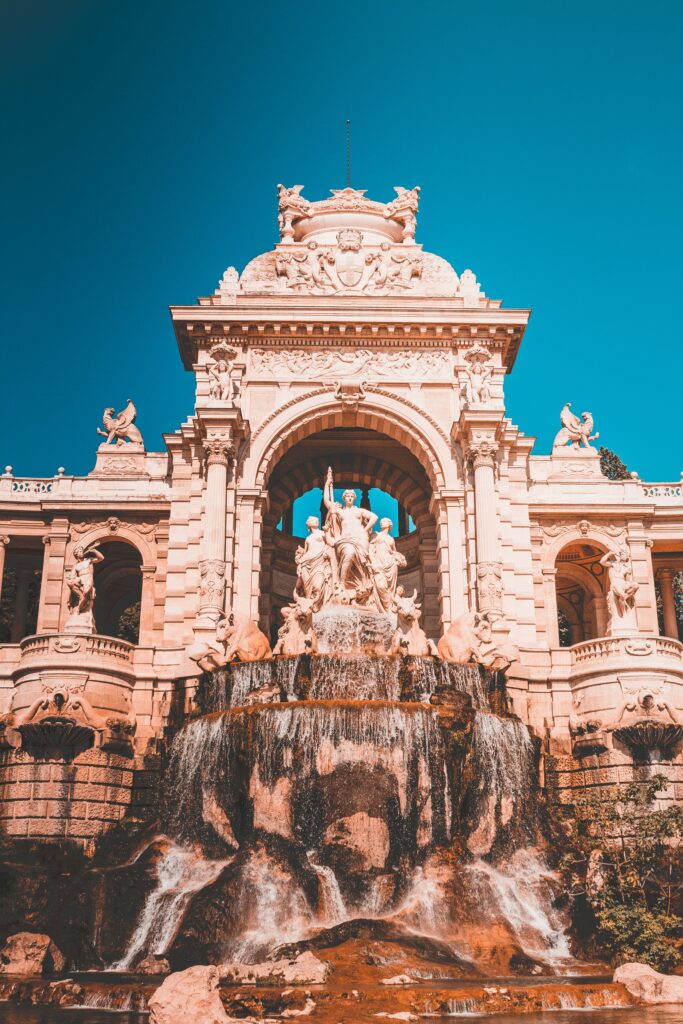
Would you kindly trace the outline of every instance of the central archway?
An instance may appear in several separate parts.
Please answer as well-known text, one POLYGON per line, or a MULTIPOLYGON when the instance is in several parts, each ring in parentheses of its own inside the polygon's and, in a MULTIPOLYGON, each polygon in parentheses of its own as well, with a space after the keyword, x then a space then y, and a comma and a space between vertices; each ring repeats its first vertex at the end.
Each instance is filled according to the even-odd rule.
POLYGON ((399 572, 399 581, 409 593, 416 589, 423 608, 423 625, 428 635, 438 637, 442 619, 439 594, 437 539, 437 525, 430 509, 431 487, 426 472, 414 455, 393 439, 378 431, 359 428, 342 428, 319 431, 305 438, 289 449, 273 469, 268 482, 268 509, 263 518, 263 536, 261 548, 260 595, 259 615, 262 629, 274 640, 281 622, 280 609, 290 602, 296 579, 295 552, 303 540, 277 528, 278 524, 299 497, 312 488, 322 486, 329 465, 333 468, 336 486, 361 488, 366 492, 374 487, 393 497, 414 523, 415 529, 397 536, 397 548, 406 558, 406 566, 399 572))
POLYGON ((236 467, 235 554, 230 573, 232 588, 227 601, 256 620, 271 637, 277 627, 276 615, 281 602, 289 602, 294 582, 294 553, 300 541, 289 538, 291 551, 275 550, 277 523, 298 495, 322 483, 328 465, 332 464, 339 486, 378 487, 395 498, 417 526, 410 539, 415 555, 409 560, 424 612, 423 624, 429 636, 436 637, 465 599, 462 467, 446 431, 427 411, 400 394, 369 384, 359 404, 336 401, 330 387, 308 391, 276 408, 257 428, 241 452, 236 467), (335 438, 335 461, 325 449, 334 434, 335 438))

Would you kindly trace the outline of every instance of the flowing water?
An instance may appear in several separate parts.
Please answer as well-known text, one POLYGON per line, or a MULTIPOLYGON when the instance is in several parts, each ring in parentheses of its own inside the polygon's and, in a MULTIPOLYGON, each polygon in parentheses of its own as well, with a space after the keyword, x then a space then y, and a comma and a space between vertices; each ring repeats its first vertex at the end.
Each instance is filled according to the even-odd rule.
POLYGON ((206 860, 200 857, 193 851, 174 844, 160 860, 157 870, 157 886, 150 894, 145 903, 125 953, 120 960, 111 965, 111 971, 126 971, 145 954, 163 954, 169 948, 188 905, 194 893, 214 882, 228 861, 206 860))
MULTIPOLYGON (((466 885, 465 899, 480 927, 502 922, 526 954, 555 968, 571 960, 561 920, 552 908, 554 879, 534 846, 536 839, 534 752, 528 730, 520 721, 490 713, 485 675, 475 666, 445 666, 435 658, 412 659, 423 703, 400 703, 399 658, 321 655, 307 659, 309 700, 296 700, 300 658, 230 666, 208 694, 222 710, 188 722, 173 741, 167 776, 164 825, 173 843, 157 864, 156 886, 144 903, 117 970, 126 970, 148 954, 169 951, 194 897, 218 880, 229 863, 235 889, 220 955, 247 962, 266 956, 278 944, 301 940, 314 928, 334 926, 357 917, 394 920, 415 933, 458 941, 458 910, 452 898, 453 864, 448 855, 449 843, 460 830, 469 852, 459 868, 466 885), (443 729, 437 709, 426 703, 430 695, 455 689, 470 695, 476 708, 469 744, 469 770, 461 821, 453 817, 459 794, 452 793, 443 729), (275 703, 252 703, 253 694, 270 692, 275 703), (263 830, 264 839, 249 838, 251 828, 263 830)), ((327 623, 332 631, 348 627, 333 618, 327 623)))

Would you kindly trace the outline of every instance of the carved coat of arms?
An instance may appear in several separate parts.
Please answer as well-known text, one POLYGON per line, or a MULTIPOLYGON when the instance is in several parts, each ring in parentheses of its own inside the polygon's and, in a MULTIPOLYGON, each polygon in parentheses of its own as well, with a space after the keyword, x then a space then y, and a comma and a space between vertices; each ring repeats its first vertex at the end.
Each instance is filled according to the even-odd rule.
POLYGON ((343 286, 350 288, 358 286, 363 278, 365 267, 365 261, 362 250, 362 233, 355 229, 344 229, 337 234, 338 247, 334 260, 335 268, 339 279, 343 286))

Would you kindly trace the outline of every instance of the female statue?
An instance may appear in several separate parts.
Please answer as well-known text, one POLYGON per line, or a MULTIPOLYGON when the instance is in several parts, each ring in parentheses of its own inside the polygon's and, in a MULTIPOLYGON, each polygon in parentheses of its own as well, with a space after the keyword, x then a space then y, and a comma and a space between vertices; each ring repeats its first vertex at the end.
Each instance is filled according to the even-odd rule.
POLYGON ((374 577, 376 592, 383 610, 390 612, 396 591, 399 567, 405 567, 406 559, 401 553, 397 551, 395 541, 390 532, 393 524, 390 518, 381 518, 380 523, 380 532, 374 535, 370 547, 370 554, 374 577))
POLYGON ((323 495, 324 504, 328 511, 325 524, 325 532, 335 555, 337 588, 348 601, 366 604, 373 593, 374 584, 372 567, 370 559, 370 535, 378 518, 376 514, 355 505, 357 495, 354 490, 345 490, 342 496, 343 505, 335 501, 332 469, 328 468, 323 495))

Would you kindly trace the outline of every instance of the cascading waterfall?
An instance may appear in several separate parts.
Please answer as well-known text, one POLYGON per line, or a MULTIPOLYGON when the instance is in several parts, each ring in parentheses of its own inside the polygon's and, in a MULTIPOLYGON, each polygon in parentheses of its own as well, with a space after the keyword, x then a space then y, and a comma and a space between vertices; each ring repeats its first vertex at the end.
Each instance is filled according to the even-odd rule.
POLYGON ((416 935, 448 940, 464 963, 473 944, 459 940, 457 915, 452 913, 454 864, 447 851, 456 832, 463 833, 472 862, 459 868, 467 879, 470 916, 483 922, 504 922, 528 956, 559 965, 569 954, 561 923, 552 912, 552 878, 533 846, 536 836, 533 808, 534 751, 528 730, 519 720, 493 715, 488 707, 486 680, 477 666, 447 666, 432 658, 412 659, 413 686, 423 702, 400 702, 402 663, 397 657, 323 655, 231 666, 216 693, 230 694, 229 707, 187 722, 172 744, 166 783, 165 827, 174 844, 158 864, 157 888, 147 897, 126 951, 114 968, 125 971, 148 953, 167 953, 182 928, 195 937, 204 928, 202 910, 191 911, 207 886, 232 886, 226 912, 211 924, 211 955, 252 962, 280 945, 303 940, 313 928, 330 928, 358 917, 385 920, 416 935), (455 691, 471 697, 475 713, 465 699, 462 722, 428 703, 430 696, 455 691), (454 750, 462 750, 462 768, 452 774, 454 750))
POLYGON ((524 836, 527 842, 533 840, 535 813, 531 790, 531 784, 534 772, 534 753, 528 729, 517 719, 505 719, 489 713, 477 711, 475 715, 471 755, 475 770, 476 781, 471 799, 470 819, 476 823, 468 839, 468 848, 475 854, 488 854, 503 831, 509 835, 524 836))
POLYGON ((515 851, 506 864, 496 867, 479 858, 466 869, 483 915, 492 921, 502 915, 519 940, 521 947, 526 954, 549 965, 559 965, 572 959, 562 919, 552 908, 553 893, 552 884, 555 878, 536 849, 523 847, 515 851))
POLYGON ((157 873, 157 886, 145 903, 124 956, 111 966, 111 970, 127 970, 145 953, 162 954, 167 950, 175 935, 185 910, 193 894, 216 879, 227 862, 221 861, 205 860, 192 851, 174 844, 160 861, 157 873))

